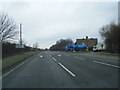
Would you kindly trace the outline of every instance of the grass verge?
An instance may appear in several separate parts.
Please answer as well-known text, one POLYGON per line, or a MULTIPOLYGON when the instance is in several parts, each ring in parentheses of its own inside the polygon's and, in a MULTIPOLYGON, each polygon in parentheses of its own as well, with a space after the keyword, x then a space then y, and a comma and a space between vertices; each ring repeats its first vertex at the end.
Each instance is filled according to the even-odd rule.
POLYGON ((30 57, 37 53, 36 51, 29 51, 31 52, 27 52, 17 55, 8 57, 3 59, 2 62, 2 70, 7 68, 17 63, 17 62, 21 62, 28 58, 29 57, 30 57))

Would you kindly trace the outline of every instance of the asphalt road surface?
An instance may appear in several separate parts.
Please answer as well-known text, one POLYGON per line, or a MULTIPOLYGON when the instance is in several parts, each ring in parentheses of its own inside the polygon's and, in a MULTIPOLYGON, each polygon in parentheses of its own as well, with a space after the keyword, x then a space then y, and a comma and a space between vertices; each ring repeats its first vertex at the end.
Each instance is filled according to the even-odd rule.
POLYGON ((94 53, 91 52, 87 53, 83 52, 85 53, 78 52, 80 53, 67 52, 51 51, 45 51, 35 55, 29 59, 19 65, 3 75, 2 80, 2 87, 5 88, 118 88, 118 71, 120 68, 118 65, 118 57, 112 56, 108 56, 98 55, 94 53))

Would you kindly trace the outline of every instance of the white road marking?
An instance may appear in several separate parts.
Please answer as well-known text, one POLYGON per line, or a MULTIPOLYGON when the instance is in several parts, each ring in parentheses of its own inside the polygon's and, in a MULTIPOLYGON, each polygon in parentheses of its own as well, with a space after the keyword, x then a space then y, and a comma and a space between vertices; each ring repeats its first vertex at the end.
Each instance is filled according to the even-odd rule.
POLYGON ((51 58, 55 61, 58 61, 53 57, 51 58))
POLYGON ((119 68, 120 68, 119 66, 106 63, 97 61, 93 61, 93 62, 105 65, 114 67, 119 68))
POLYGON ((60 53, 58 56, 61 57, 60 53))
POLYGON ((51 56, 53 55, 48 55, 55 61, 58 61, 53 57, 51 56))
POLYGON ((81 58, 78 59, 85 60, 87 59, 81 58))
POLYGON ((83 60, 87 60, 86 59, 78 57, 75 57, 75 58, 83 60))
POLYGON ((64 66, 60 63, 58 64, 64 69, 71 75, 74 77, 75 77, 75 74, 74 74, 64 66))
POLYGON ((8 72, 1 77, 4 77, 16 69, 22 65, 29 60, 29 59, 25 61, 24 61, 14 68, 12 69, 8 72))
POLYGON ((42 58, 44 56, 41 55, 40 57, 42 58))
POLYGON ((36 54, 31 57, 27 59, 18 65, 14 68, 12 69, 8 72, 2 76, 0 78, 1 79, 16 69, 22 65, 29 60, 36 55, 36 54))

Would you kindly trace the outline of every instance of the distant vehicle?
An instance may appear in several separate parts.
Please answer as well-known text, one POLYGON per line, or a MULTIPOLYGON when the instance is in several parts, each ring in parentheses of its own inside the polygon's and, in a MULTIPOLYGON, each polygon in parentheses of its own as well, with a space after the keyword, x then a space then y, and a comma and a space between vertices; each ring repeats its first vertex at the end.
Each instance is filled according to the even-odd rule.
POLYGON ((67 45, 65 49, 67 51, 75 51, 86 50, 87 46, 88 45, 67 45))
POLYGON ((96 52, 105 51, 105 45, 101 44, 99 44, 93 47, 93 51, 96 52))
POLYGON ((75 45, 74 51, 75 49, 75 51, 86 50, 87 46, 88 45, 75 45))
POLYGON ((75 45, 67 45, 65 49, 67 51, 73 51, 75 47, 75 45))

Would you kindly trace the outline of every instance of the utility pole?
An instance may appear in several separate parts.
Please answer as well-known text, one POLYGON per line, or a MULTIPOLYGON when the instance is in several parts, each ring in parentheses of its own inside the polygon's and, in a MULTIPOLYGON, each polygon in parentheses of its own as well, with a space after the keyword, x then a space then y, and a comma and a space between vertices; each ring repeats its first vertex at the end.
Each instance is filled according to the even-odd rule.
POLYGON ((118 24, 120 24, 120 0, 118 3, 118 24))
POLYGON ((22 45, 22 24, 20 22, 20 45, 22 45))

